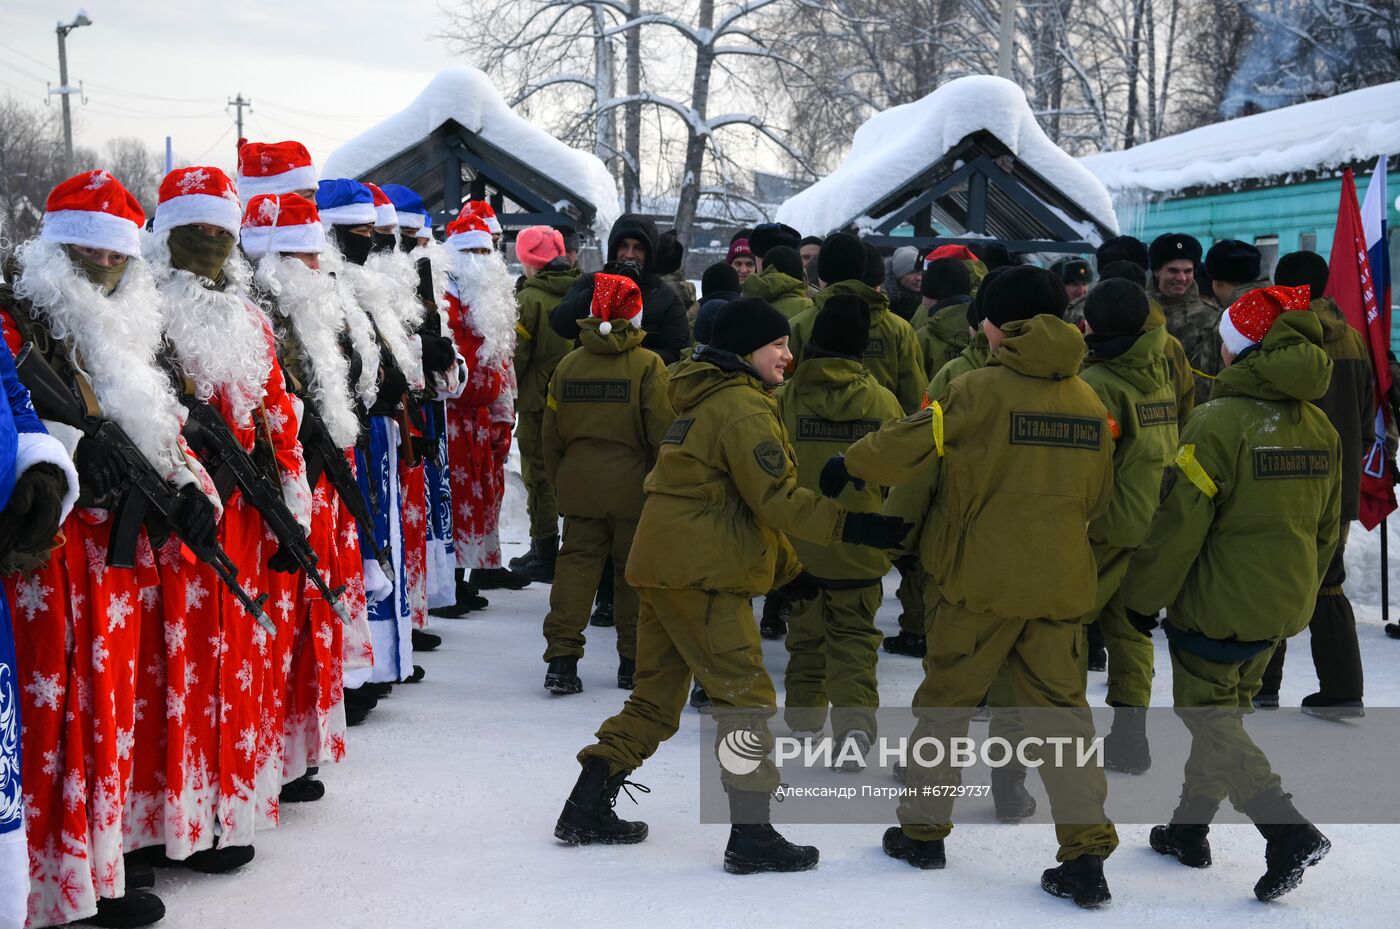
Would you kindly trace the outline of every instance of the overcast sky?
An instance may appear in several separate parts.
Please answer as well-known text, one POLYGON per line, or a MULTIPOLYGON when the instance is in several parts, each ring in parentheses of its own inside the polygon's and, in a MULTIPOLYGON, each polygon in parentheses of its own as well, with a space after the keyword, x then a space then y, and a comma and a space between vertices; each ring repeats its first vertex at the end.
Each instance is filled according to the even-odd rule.
POLYGON ((46 80, 58 85, 56 23, 71 21, 82 6, 94 24, 72 31, 67 38, 70 83, 85 82, 87 106, 74 97, 75 144, 97 148, 110 137, 135 136, 163 151, 165 136, 172 135, 175 158, 232 169, 235 162, 235 133, 228 99, 240 92, 253 100, 252 113, 245 112, 245 136, 256 141, 298 139, 307 145, 319 165, 341 143, 407 105, 441 67, 464 62, 449 55, 446 42, 434 37, 445 25, 437 0, 230 0, 177 3, 170 0, 3 0, 0 4, 0 92, 42 106, 46 80))

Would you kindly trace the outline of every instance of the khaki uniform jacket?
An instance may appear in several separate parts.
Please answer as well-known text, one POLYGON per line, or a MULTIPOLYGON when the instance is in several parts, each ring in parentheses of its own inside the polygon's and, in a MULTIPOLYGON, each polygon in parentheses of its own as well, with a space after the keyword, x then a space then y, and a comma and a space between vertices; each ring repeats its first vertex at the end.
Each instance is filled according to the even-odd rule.
MULTIPOLYGON (((859 361, 850 357, 810 357, 798 366, 793 376, 777 391, 779 414, 796 451, 798 484, 817 491, 821 469, 829 458, 842 453, 852 442, 903 415, 898 402, 889 391, 877 383, 859 361)), ((803 565, 810 573, 824 580, 869 580, 882 578, 890 569, 890 559, 884 551, 867 546, 838 542, 826 547, 795 538, 791 541, 803 565)), ((867 483, 862 491, 849 484, 837 500, 850 511, 880 512, 884 493, 877 484, 867 483)))
MULTIPOLYGON (((1169 297, 1159 292, 1154 281, 1149 287, 1149 297, 1159 305, 1163 313, 1167 330, 1180 341, 1195 377, 1195 405, 1204 404, 1210 397, 1212 380, 1222 368, 1221 345, 1218 329, 1221 309, 1201 297, 1197 283, 1193 282, 1182 297, 1169 297)), ((1267 281, 1248 287, 1265 286, 1267 281)))
POLYGON ((698 359, 679 363, 668 392, 677 417, 662 440, 656 463, 645 482, 646 498, 627 565, 626 580, 635 587, 700 589, 754 597, 789 583, 803 569, 785 535, 789 534, 824 546, 840 539, 847 511, 836 502, 799 486, 793 451, 777 411, 777 402, 765 391, 762 383, 738 357, 710 351, 698 359))
POLYGON ((780 272, 776 268, 768 267, 760 273, 750 274, 741 287, 744 296, 755 297, 765 300, 789 320, 811 309, 814 305, 812 299, 807 296, 805 283, 780 272))
MULTIPOLYGON (((1176 393, 1178 408, 1178 428, 1183 427, 1188 417, 1197 404, 1196 386, 1200 382, 1211 383, 1203 379, 1198 379, 1193 372, 1191 363, 1179 339, 1168 330, 1164 347, 1164 355, 1167 361, 1176 393)), ((1157 300, 1149 297, 1149 315, 1144 327, 1144 331, 1165 327, 1165 314, 1157 300)))
POLYGON ((920 538, 920 561, 945 599, 969 611, 1013 619, 1078 620, 1094 607, 1098 573, 1085 526, 1107 510, 1113 487, 1113 451, 1105 407, 1078 374, 1086 347, 1078 330, 1056 318, 1044 315, 1003 326, 1004 341, 984 368, 964 374, 948 386, 942 400, 855 443, 845 454, 850 474, 877 483, 894 485, 921 479, 932 480, 933 501, 920 538))
POLYGON ((555 486, 560 512, 565 516, 637 518, 642 511, 644 478, 654 463, 660 443, 675 416, 667 396, 668 379, 659 356, 641 347, 645 332, 629 326, 616 328, 606 337, 598 332, 599 321, 592 318, 580 321, 582 346, 569 354, 558 364, 550 381, 542 431, 546 478, 555 486))
POLYGON ((1264 641, 1290 637, 1305 628, 1312 615, 1317 592, 1338 540, 1341 491, 1339 437, 1323 413, 1312 402, 1326 391, 1333 368, 1324 351, 1320 317, 1310 312, 1284 312, 1260 345, 1220 373, 1209 402, 1196 409, 1181 435, 1181 445, 1169 475, 1170 489, 1155 515, 1145 542, 1132 558, 1121 589, 1124 605, 1131 610, 1150 615, 1165 606, 1173 626, 1217 640, 1264 641))
POLYGON ((948 297, 927 309, 922 308, 916 312, 911 322, 921 349, 926 375, 930 380, 948 363, 958 357, 971 341, 971 335, 967 322, 967 308, 970 298, 966 296, 948 297))
POLYGON ((516 296, 519 311, 514 358, 514 370, 517 387, 516 410, 522 412, 539 412, 545 409, 547 391, 554 368, 573 348, 572 343, 554 331, 549 322, 549 315, 580 274, 575 268, 568 271, 543 271, 524 280, 516 296))

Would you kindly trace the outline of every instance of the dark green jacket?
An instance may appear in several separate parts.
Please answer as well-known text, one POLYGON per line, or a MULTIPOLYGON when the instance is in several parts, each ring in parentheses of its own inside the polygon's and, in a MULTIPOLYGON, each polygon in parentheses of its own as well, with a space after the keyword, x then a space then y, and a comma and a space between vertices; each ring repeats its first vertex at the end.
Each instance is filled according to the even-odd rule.
POLYGON ((1341 311, 1330 298, 1322 297, 1311 302, 1310 310, 1319 316, 1323 329, 1323 348, 1333 363, 1332 376, 1326 393, 1315 402, 1338 432, 1341 443, 1341 518, 1348 523, 1358 517, 1362 462, 1371 445, 1374 431, 1374 381, 1368 348, 1362 335, 1349 325, 1341 311))
POLYGON ((920 561, 945 599, 970 611, 1015 619, 1078 620, 1094 607, 1098 569, 1084 528, 1106 510, 1113 490, 1112 442, 1104 406, 1079 375, 1085 344, 1077 329, 1056 318, 1044 315, 1003 326, 1004 341, 984 368, 964 374, 949 385, 942 400, 853 444, 845 456, 851 475, 890 486, 933 476, 934 497, 920 537, 920 561))
POLYGON ((1306 312, 1284 312, 1259 346, 1238 359, 1217 377, 1210 401, 1195 410, 1182 433, 1180 449, 1168 474, 1170 489, 1153 519, 1147 538, 1132 558, 1120 592, 1127 609, 1151 615, 1165 606, 1173 626, 1217 640, 1265 641, 1286 638, 1300 632, 1309 622, 1318 590, 1338 540, 1341 491, 1339 437, 1325 415, 1311 402, 1325 394, 1333 368, 1323 349, 1323 329, 1318 315, 1306 312))
POLYGON ((599 320, 591 318, 580 321, 582 346, 565 357, 556 368, 550 382, 542 432, 546 478, 556 487, 559 511, 566 516, 637 518, 644 501, 643 480, 654 463, 661 440, 675 417, 667 396, 668 378, 658 355, 640 348, 646 332, 630 326, 615 328, 607 337, 598 332, 599 320))
MULTIPOLYGON (((1196 386, 1200 381, 1209 384, 1210 380, 1198 379, 1192 369, 1191 363, 1180 340, 1168 330, 1164 347, 1164 352, 1175 388, 1178 408, 1178 428, 1183 427, 1188 417, 1197 404, 1196 386)), ((1144 331, 1165 327, 1165 313, 1155 298, 1149 297, 1149 315, 1144 327, 1144 331)))
MULTIPOLYGON (((856 359, 809 356, 777 392, 779 414, 796 451, 798 484, 818 491, 820 470, 831 456, 840 454, 855 440, 902 415, 898 402, 856 359)), ((821 546, 794 537, 791 542, 805 568, 817 577, 830 580, 861 580, 882 578, 890 569, 889 557, 883 550, 840 542, 821 546)), ((884 500, 880 486, 869 482, 862 491, 849 484, 837 500, 850 511, 880 512, 884 500)))
POLYGON ((746 296, 755 297, 765 300, 789 320, 813 308, 813 300, 807 296, 805 282, 786 275, 771 266, 758 273, 750 274, 741 287, 742 293, 746 296))
POLYGON ((970 343, 971 335, 967 322, 967 307, 971 297, 955 296, 939 301, 929 308, 921 308, 915 314, 911 322, 921 349, 926 375, 930 380, 949 362, 958 357, 970 343))
POLYGON ((951 382, 962 375, 985 366, 990 356, 990 349, 985 332, 978 330, 971 338, 969 343, 958 356, 947 363, 931 378, 927 390, 927 397, 932 400, 941 399, 951 382))
POLYGON ((516 409, 521 412, 539 412, 545 409, 547 391, 554 368, 573 347, 570 341, 557 334, 549 324, 549 315, 580 274, 575 268, 567 271, 542 271, 532 277, 525 278, 516 296, 519 311, 514 358, 514 370, 517 386, 516 409))

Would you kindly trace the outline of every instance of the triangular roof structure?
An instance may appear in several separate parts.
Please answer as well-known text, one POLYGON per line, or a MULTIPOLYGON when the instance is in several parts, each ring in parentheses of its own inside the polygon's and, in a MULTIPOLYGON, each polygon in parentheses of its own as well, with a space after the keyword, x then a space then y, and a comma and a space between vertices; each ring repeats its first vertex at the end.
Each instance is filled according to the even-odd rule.
POLYGON ((1107 190, 1093 175, 1051 141, 1037 123, 1021 88, 1007 79, 977 75, 948 82, 923 99, 876 114, 856 132, 849 154, 834 172, 782 204, 775 218, 809 235, 853 228, 876 245, 970 243, 995 237, 1013 252, 1086 252, 1117 232, 1117 222, 1107 190), (914 236, 895 236, 893 231, 907 223, 914 227, 914 236))
POLYGON ((455 217, 466 199, 489 199, 503 225, 508 228, 541 224, 572 227, 604 239, 619 211, 616 183, 601 159, 570 147, 511 111, 485 72, 469 67, 452 67, 439 73, 409 106, 345 143, 328 157, 320 173, 326 178, 345 177, 407 186, 419 193, 439 226, 455 217))

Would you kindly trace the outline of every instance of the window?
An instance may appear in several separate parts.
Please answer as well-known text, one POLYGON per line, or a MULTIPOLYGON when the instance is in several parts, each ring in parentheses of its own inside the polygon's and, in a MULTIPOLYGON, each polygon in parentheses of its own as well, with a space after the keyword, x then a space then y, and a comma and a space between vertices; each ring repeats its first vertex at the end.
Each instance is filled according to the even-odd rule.
POLYGON ((1261 277, 1272 279, 1273 273, 1279 257, 1279 237, 1274 233, 1273 235, 1256 236, 1254 243, 1261 255, 1261 277))

